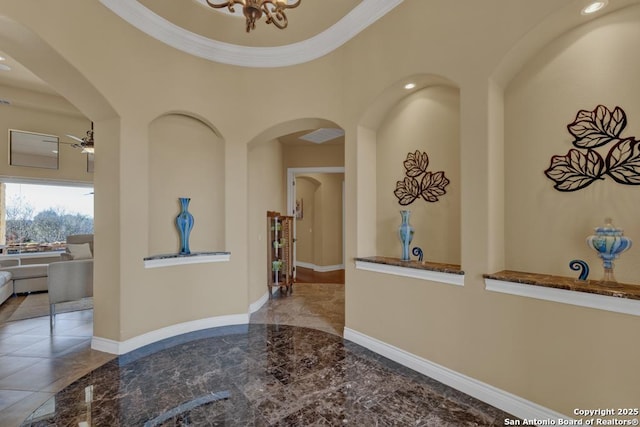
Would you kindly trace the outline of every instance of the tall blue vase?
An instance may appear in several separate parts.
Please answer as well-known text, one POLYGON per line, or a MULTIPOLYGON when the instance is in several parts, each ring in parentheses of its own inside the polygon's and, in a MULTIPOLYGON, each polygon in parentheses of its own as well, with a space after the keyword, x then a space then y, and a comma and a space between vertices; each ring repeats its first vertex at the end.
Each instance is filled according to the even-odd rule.
POLYGON ((398 235, 400 240, 402 244, 402 252, 401 261, 410 261, 410 245, 413 238, 414 233, 414 229, 409 222, 411 211, 409 210, 402 210, 400 211, 402 223, 398 228, 398 235))
POLYGON ((179 198, 181 210, 176 219, 176 223, 180 236, 180 254, 190 254, 189 241, 190 233, 194 224, 194 217, 188 210, 190 198, 179 198))

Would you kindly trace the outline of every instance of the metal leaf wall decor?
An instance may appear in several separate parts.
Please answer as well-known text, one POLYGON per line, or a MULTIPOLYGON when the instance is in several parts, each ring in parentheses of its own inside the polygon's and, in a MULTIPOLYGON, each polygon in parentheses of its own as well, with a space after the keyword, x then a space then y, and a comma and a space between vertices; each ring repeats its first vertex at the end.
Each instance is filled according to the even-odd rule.
POLYGON ((574 122, 567 126, 569 133, 575 138, 572 143, 576 148, 571 150, 565 155, 552 156, 549 168, 545 170, 545 175, 550 179, 555 182, 554 187, 557 191, 568 192, 576 191, 588 186, 597 180, 603 180, 607 175, 618 183, 628 185, 640 185, 640 141, 632 137, 620 136, 627 123, 626 114, 619 106, 612 111, 599 104, 593 111, 583 110, 579 111, 574 122), (608 144, 613 144, 604 159, 594 148, 602 147, 608 144))
POLYGON ((393 194, 399 199, 399 204, 405 206, 411 204, 420 196, 427 202, 434 202, 438 201, 438 197, 446 193, 445 187, 449 184, 449 180, 445 176, 444 171, 433 172, 427 171, 429 160, 427 153, 417 150, 413 153, 408 153, 406 160, 403 162, 406 176, 403 181, 397 181, 396 188, 393 194))

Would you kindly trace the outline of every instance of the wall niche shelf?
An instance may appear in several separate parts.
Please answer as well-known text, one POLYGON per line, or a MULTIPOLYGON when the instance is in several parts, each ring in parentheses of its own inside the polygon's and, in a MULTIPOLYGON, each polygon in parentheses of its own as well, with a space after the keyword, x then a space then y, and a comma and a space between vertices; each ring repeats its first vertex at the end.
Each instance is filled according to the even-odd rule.
POLYGON ((515 271, 506 270, 495 273, 483 275, 485 280, 485 289, 491 291, 586 307, 615 312, 640 316, 640 285, 629 284, 591 280, 584 281, 567 277, 515 271))
POLYGON ((359 257, 355 258, 356 269, 414 278, 459 286, 464 286, 464 271, 460 270, 460 265, 411 260, 409 261, 403 261, 397 258, 377 256, 371 257, 359 257))
POLYGON ((144 268, 153 268, 179 265, 205 263, 220 262, 226 262, 230 260, 230 252, 219 252, 193 252, 189 254, 181 254, 177 253, 173 254, 166 254, 156 255, 144 258, 144 268))

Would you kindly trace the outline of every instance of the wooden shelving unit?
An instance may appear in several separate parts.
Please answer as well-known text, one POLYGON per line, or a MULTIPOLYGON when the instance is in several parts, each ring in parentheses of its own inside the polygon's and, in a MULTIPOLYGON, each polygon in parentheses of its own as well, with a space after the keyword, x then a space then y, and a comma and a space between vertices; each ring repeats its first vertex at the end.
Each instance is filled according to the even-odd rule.
POLYGON ((267 214, 267 259, 268 293, 270 298, 272 297, 274 288, 278 288, 281 294, 292 294, 294 279, 293 252, 293 216, 281 216, 279 212, 268 211, 267 214))

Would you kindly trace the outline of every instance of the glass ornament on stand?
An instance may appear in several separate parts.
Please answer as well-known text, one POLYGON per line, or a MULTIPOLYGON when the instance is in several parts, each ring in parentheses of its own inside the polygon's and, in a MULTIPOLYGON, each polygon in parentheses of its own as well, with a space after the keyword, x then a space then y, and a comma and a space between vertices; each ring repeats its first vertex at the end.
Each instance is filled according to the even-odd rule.
POLYGON ((633 242, 627 237, 623 236, 623 230, 613 226, 611 218, 606 218, 604 226, 595 228, 595 234, 587 237, 586 240, 588 246, 595 250, 603 261, 604 271, 603 281, 615 282, 613 260, 619 257, 621 253, 629 249, 633 242))

